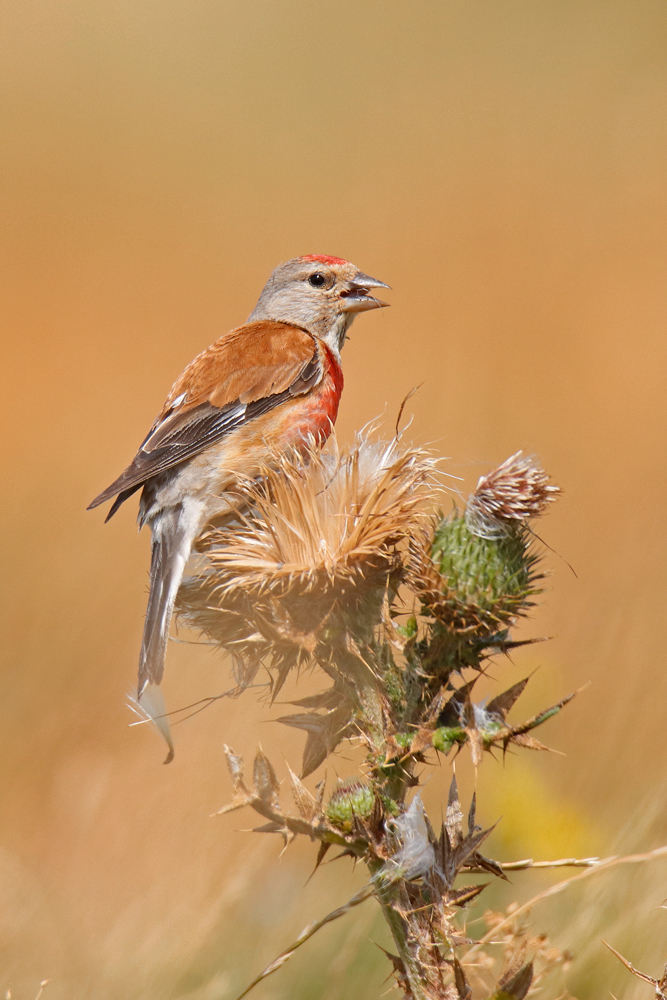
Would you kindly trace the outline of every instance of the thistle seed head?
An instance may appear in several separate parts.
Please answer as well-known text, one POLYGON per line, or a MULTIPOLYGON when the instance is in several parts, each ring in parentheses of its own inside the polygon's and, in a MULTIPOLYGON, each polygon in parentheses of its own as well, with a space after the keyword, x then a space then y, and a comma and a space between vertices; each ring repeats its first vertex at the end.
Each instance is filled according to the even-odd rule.
POLYGON ((423 453, 412 449, 400 452, 396 443, 372 442, 363 436, 349 453, 321 453, 315 441, 305 455, 294 452, 276 456, 270 468, 265 469, 262 479, 245 482, 240 488, 247 512, 241 523, 209 534, 206 544, 210 573, 214 574, 224 594, 239 590, 259 595, 267 593, 282 595, 294 589, 304 592, 339 588, 360 575, 367 576, 394 566, 397 545, 412 530, 434 463, 423 453))
POLYGON ((320 642, 331 640, 326 631, 352 620, 361 621, 369 600, 375 604, 392 584, 398 586, 405 555, 405 541, 417 532, 433 482, 435 461, 422 450, 400 447, 399 441, 381 442, 363 433, 350 451, 322 453, 314 440, 302 452, 276 455, 259 480, 247 480, 238 487, 243 511, 231 525, 210 529, 200 543, 201 557, 195 573, 184 580, 176 603, 180 617, 231 652, 241 665, 240 678, 245 684, 263 661, 284 679, 289 668, 309 662, 320 642))

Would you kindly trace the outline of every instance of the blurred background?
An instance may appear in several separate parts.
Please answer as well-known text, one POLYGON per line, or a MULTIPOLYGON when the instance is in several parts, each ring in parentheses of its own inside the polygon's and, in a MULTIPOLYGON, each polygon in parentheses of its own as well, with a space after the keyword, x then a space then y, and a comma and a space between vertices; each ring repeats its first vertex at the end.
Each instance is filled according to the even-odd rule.
MULTIPOLYGON (((539 736, 567 756, 523 754, 483 765, 478 814, 487 825, 501 818, 487 853, 502 860, 639 851, 667 841, 664 641, 667 473, 664 382, 667 369, 667 11, 660 0, 505 0, 338 1, 270 0, 31 0, 5 6, 0 33, 3 482, 1 493, 3 693, 0 710, 0 987, 17 1000, 32 1000, 42 979, 51 978, 45 1000, 229 1000, 309 922, 344 902, 365 880, 345 861, 324 868, 304 887, 315 857, 313 845, 297 843, 279 860, 279 842, 239 831, 254 824, 250 813, 208 818, 231 794, 221 743, 250 758, 260 740, 282 776, 299 761, 303 738, 268 721, 278 714, 248 691, 240 701, 223 700, 177 729, 177 759, 163 769, 163 747, 147 727, 130 729, 126 698, 134 683, 147 586, 149 536, 136 536, 134 499, 108 524, 84 507, 128 464, 183 365, 221 333, 245 320, 274 265, 304 252, 342 256, 392 285, 391 309, 357 319, 344 354, 346 386, 337 429, 343 442, 380 413, 392 429, 400 402, 413 385, 411 438, 448 456, 452 487, 467 493, 481 474, 520 448, 538 456, 565 494, 538 529, 553 550, 548 594, 521 634, 554 637, 496 665, 503 687, 538 667, 515 719, 591 683, 539 736)), ((567 984, 577 996, 649 996, 599 943, 603 936, 644 970, 658 976, 665 958, 667 864, 593 877, 533 911, 533 925, 576 953, 567 984)), ((388 944, 372 901, 319 936, 254 994, 259 998, 382 996, 389 964, 372 941, 388 944)), ((230 687, 230 667, 208 648, 172 643, 165 696, 173 709, 230 687)), ((487 898, 494 906, 526 898, 563 876, 525 872, 487 898)), ((424 796, 435 817, 449 776, 450 761, 430 778, 424 796)), ((329 780, 355 767, 346 753, 328 764, 329 780)), ((469 796, 473 780, 462 766, 463 793, 469 796)))

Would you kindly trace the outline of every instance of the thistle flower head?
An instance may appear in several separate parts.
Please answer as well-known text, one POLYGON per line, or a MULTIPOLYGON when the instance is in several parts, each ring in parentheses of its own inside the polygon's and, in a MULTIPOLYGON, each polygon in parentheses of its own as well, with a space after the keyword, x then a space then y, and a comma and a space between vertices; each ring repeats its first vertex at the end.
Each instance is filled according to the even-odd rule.
POLYGON ((177 605, 182 618, 232 652, 243 665, 242 676, 245 683, 266 658, 282 678, 291 667, 309 660, 335 617, 340 628, 340 614, 356 615, 359 620, 366 602, 378 600, 392 582, 398 583, 403 559, 401 543, 417 530, 435 461, 419 449, 402 449, 398 441, 378 442, 368 433, 360 435, 352 450, 322 453, 314 440, 303 452, 276 455, 260 479, 246 481, 238 487, 244 511, 234 524, 210 530, 199 545, 203 552, 197 571, 183 582, 177 605))
POLYGON ((470 496, 466 508, 466 522, 473 533, 484 538, 498 538, 508 533, 508 527, 542 514, 549 504, 555 500, 560 492, 559 487, 550 484, 548 474, 529 457, 523 457, 520 451, 510 457, 497 468, 479 479, 476 489, 470 496))

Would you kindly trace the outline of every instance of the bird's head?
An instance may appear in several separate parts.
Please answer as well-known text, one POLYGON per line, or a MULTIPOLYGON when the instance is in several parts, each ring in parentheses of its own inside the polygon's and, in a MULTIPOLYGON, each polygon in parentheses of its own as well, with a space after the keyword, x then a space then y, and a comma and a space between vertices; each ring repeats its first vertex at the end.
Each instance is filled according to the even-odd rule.
POLYGON ((320 255, 307 255, 279 265, 272 273, 248 321, 266 319, 300 326, 323 340, 338 353, 343 346, 347 329, 357 313, 371 309, 382 308, 388 304, 371 295, 371 289, 390 286, 359 271, 355 265, 339 258, 320 255))

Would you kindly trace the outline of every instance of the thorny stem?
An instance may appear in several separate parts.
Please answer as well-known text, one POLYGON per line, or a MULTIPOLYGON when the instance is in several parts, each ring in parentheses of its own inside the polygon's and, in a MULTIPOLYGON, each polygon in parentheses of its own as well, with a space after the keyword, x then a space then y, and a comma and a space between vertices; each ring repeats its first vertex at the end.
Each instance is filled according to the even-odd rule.
MULTIPOLYGON (((433 935, 420 926, 419 913, 415 911, 403 880, 394 881, 385 874, 383 863, 368 858, 366 862, 380 907, 394 942, 401 968, 397 972, 406 1000, 435 1000, 443 995, 443 981, 435 952, 437 948, 433 935)), ((388 765, 378 765, 378 757, 384 758, 387 742, 383 735, 381 747, 376 747, 376 752, 369 755, 375 789, 403 810, 408 789, 416 783, 412 773, 414 766, 412 758, 404 760, 395 759, 388 765)), ((385 695, 382 717, 385 733, 396 731, 396 721, 388 700, 385 695)), ((388 844, 386 831, 384 839, 388 844)))
MULTIPOLYGON (((358 892, 344 905, 335 909, 319 920, 311 923, 305 927, 294 942, 284 950, 280 956, 272 961, 234 1000, 242 1000, 257 984, 282 967, 295 951, 323 927, 342 916, 371 896, 376 897, 380 903, 373 881, 358 892)), ((503 863, 502 868, 510 870, 522 870, 528 867, 536 867, 551 868, 567 866, 582 867, 611 867, 611 861, 615 864, 634 863, 641 861, 648 861, 664 856, 667 849, 663 847, 643 855, 636 855, 625 857, 574 859, 562 859, 555 861, 533 862, 529 859, 517 862, 503 863)), ((504 922, 500 924, 494 924, 489 936, 496 935, 498 928, 504 926, 504 922)), ((629 963, 617 952, 607 944, 610 949, 629 968, 629 963)), ((529 901, 528 907, 539 901, 544 896, 540 895, 529 901)), ((513 910, 509 919, 514 920, 517 910, 513 910)), ((565 888, 571 880, 559 884, 561 888, 565 888)), ((649 977, 645 977, 634 970, 640 977, 652 982, 649 977)))
POLYGON ((376 600, 368 599, 361 608, 355 607, 347 613, 344 609, 332 617, 328 627, 322 636, 323 640, 316 652, 316 657, 321 667, 334 679, 342 677, 358 705, 365 736, 371 740, 377 753, 383 752, 385 741, 386 712, 381 691, 381 684, 369 643, 372 639, 373 629, 379 617, 381 604, 376 600))
MULTIPOLYGON (((405 995, 412 1000, 431 1000, 431 996, 426 987, 425 971, 419 959, 418 948, 411 946, 410 939, 409 924, 397 907, 396 888, 391 886, 383 886, 380 876, 373 879, 375 886, 375 894, 395 944, 406 977, 410 992, 405 995)), ((371 876, 378 876, 381 866, 369 864, 371 876)))
POLYGON ((409 767, 409 762, 393 761, 388 765, 381 765, 381 773, 376 780, 383 793, 399 806, 404 804, 408 788, 414 783, 409 767))
POLYGON ((347 676, 354 678, 354 687, 359 706, 364 734, 372 743, 376 753, 382 753, 385 743, 385 723, 382 698, 378 682, 369 664, 364 661, 360 652, 356 653, 347 652, 342 656, 337 658, 338 665, 347 676))

